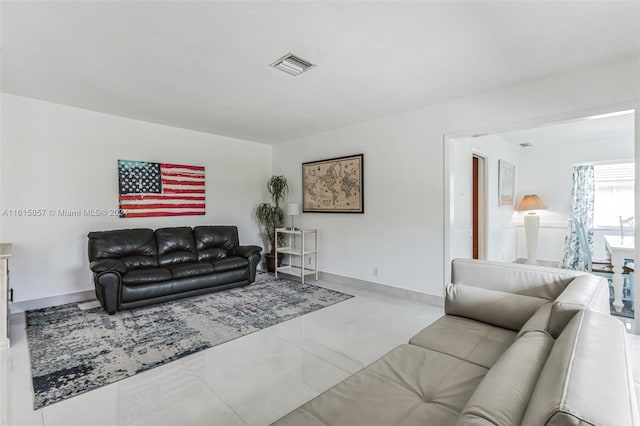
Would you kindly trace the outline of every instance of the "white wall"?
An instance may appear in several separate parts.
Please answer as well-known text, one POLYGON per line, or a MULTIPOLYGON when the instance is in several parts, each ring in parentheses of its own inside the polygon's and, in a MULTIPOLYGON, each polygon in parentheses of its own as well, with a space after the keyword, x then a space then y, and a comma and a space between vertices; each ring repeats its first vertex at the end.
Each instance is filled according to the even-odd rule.
POLYGON ((87 258, 87 232, 94 230, 118 229, 139 227, 190 226, 202 224, 233 224, 239 226, 240 240, 243 244, 261 244, 253 214, 257 203, 267 200, 265 185, 272 168, 272 146, 138 121, 32 99, 2 94, 1 204, 3 209, 113 209, 118 207, 117 159, 200 165, 206 166, 206 216, 128 219, 114 217, 17 217, 1 216, 2 242, 13 242, 14 252, 10 261, 11 281, 17 302, 93 289, 87 258))
POLYGON ((531 122, 547 117, 552 121, 596 111, 606 111, 608 105, 638 102, 640 68, 637 57, 609 64, 583 69, 512 87, 466 98, 340 130, 304 138, 293 142, 274 146, 273 155, 274 173, 286 175, 291 184, 292 198, 301 200, 301 163, 351 154, 364 153, 365 214, 304 214, 296 221, 305 227, 318 228, 320 244, 320 269, 335 274, 372 281, 440 296, 446 278, 443 266, 450 253, 444 251, 445 225, 448 229, 449 217, 445 218, 445 194, 444 139, 444 134, 471 135, 478 129, 509 130, 519 123, 531 122), (373 265, 380 266, 381 277, 372 277, 373 265))

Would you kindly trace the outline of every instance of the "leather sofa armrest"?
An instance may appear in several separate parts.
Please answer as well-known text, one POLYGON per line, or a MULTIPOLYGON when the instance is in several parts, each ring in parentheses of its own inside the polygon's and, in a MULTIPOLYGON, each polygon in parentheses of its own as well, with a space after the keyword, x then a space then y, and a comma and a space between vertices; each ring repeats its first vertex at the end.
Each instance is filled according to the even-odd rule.
POLYGON ((114 271, 122 274, 127 273, 128 269, 121 261, 114 259, 100 259, 91 262, 90 267, 91 271, 97 274, 105 272, 114 271))
POLYGON ((232 255, 235 255, 243 257, 248 258, 253 254, 260 254, 262 250, 262 248, 258 246, 252 245, 244 245, 240 246, 235 246, 231 252, 232 255))
POLYGON ((104 310, 110 315, 115 314, 119 306, 121 280, 120 273, 113 271, 105 271, 107 272, 96 273, 94 276, 94 281, 96 297, 101 304, 104 310))

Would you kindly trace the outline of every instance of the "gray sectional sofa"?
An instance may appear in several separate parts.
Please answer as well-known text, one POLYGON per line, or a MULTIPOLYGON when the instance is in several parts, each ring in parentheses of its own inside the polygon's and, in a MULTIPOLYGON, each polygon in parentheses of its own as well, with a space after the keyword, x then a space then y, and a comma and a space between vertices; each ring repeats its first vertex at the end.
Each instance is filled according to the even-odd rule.
POLYGON ((459 259, 452 262, 452 282, 446 288, 445 315, 414 336, 408 344, 399 346, 377 361, 275 422, 277 426, 368 425, 638 425, 638 415, 623 324, 609 315, 608 285, 605 280, 590 274, 541 267, 459 259))

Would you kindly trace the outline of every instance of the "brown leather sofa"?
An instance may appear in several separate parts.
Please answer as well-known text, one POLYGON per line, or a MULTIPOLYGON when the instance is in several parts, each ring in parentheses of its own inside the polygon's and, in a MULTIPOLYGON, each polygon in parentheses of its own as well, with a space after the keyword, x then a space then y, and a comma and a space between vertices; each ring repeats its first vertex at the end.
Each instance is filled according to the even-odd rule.
POLYGON ((604 279, 588 274, 549 268, 471 260, 455 260, 452 264, 452 283, 446 287, 445 315, 399 347, 274 423, 279 426, 358 425, 626 425, 639 424, 623 324, 609 315, 608 285, 604 279))

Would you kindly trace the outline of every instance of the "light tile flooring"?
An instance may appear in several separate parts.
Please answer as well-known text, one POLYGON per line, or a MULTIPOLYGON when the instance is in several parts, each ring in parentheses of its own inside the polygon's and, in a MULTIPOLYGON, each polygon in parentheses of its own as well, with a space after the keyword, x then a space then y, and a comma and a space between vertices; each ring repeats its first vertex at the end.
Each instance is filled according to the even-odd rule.
MULTIPOLYGON (((395 346, 407 342, 410 337, 443 314, 442 308, 320 281, 323 286, 355 295, 352 299, 257 332, 104 387, 34 411, 29 358, 23 321, 13 321, 10 351, 0 351, 1 375, 0 379, 0 425, 7 425, 185 425, 267 425, 386 353, 395 346)), ((640 336, 628 335, 637 396, 640 400, 640 336)))
POLYGON ((14 321, 11 332, 11 350, 0 351, 3 375, 0 379, 0 425, 11 425, 267 425, 386 353, 395 346, 407 342, 410 337, 443 314, 441 308, 325 282, 317 284, 355 295, 354 298, 237 339, 121 381, 34 411, 29 357, 23 321, 14 321))

